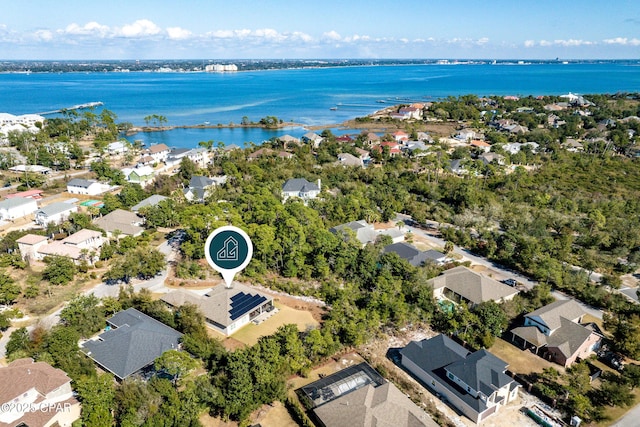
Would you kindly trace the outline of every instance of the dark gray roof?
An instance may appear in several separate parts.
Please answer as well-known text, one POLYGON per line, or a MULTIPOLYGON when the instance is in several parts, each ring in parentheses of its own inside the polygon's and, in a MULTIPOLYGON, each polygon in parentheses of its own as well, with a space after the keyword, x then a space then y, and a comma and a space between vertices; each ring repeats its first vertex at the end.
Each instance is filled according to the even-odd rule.
POLYGON ((403 358, 406 357, 411 360, 422 369, 427 372, 446 366, 450 364, 464 359, 469 353, 465 348, 456 343, 445 335, 440 334, 430 339, 425 339, 421 341, 412 341, 399 352, 403 358))
POLYGON ((338 231, 342 231, 346 229, 349 229, 355 231, 369 226, 369 224, 367 224, 365 220, 360 220, 358 221, 352 221, 348 223, 338 225, 334 227, 330 228, 330 231, 334 233, 338 231))
POLYGON ((314 183, 312 183, 303 178, 297 178, 293 179, 286 181, 282 188, 282 191, 287 192, 299 192, 320 191, 320 188, 314 183))
POLYGON ((67 183, 68 186, 71 186, 84 188, 88 188, 93 184, 97 182, 98 181, 92 180, 82 179, 78 178, 74 178, 67 183))
POLYGON ((488 396, 498 389, 514 380, 508 376, 504 372, 509 365, 486 350, 482 349, 471 354, 464 359, 453 363, 445 368, 468 385, 488 396))
POLYGON ((384 247, 383 252, 386 253, 395 253, 401 258, 407 261, 414 266, 419 266, 425 262, 426 258, 425 253, 420 251, 411 245, 407 243, 403 242, 398 242, 384 247))
POLYGON ((423 252, 426 258, 430 260, 436 261, 446 257, 443 253, 432 249, 424 252, 423 252))
POLYGON ((192 189, 196 188, 203 189, 210 186, 215 185, 215 181, 212 179, 205 176, 192 176, 190 180, 189 187, 192 189))
POLYGON ((125 378, 150 364, 167 350, 178 349, 181 333, 148 316, 133 308, 114 314, 108 321, 114 328, 99 335, 99 339, 85 342, 82 346, 82 350, 90 357, 104 368, 121 379, 125 378))
POLYGON ((470 353, 463 347, 444 335, 438 336, 418 342, 412 342, 400 351, 402 358, 410 360, 421 369, 437 380, 452 393, 469 406, 479 413, 487 409, 486 403, 468 393, 455 383, 447 378, 447 370, 472 387, 489 397, 496 389, 513 382, 513 379, 504 374, 507 364, 503 361, 485 350, 481 350, 470 353))

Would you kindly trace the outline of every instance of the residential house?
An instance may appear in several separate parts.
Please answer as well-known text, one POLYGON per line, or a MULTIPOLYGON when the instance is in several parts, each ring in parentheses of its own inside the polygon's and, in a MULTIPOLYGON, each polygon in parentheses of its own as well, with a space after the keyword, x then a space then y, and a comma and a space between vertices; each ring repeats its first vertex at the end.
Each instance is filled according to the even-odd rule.
POLYGON ((136 167, 151 166, 158 162, 152 156, 148 155, 142 155, 136 164, 136 167))
POLYGON ((427 281, 428 285, 433 287, 434 297, 438 299, 445 298, 455 303, 464 302, 469 306, 473 307, 484 302, 491 301, 498 302, 512 300, 519 291, 512 287, 480 274, 463 266, 460 266, 444 271, 441 275, 427 281))
POLYGON ((27 172, 28 173, 35 173, 43 175, 48 175, 52 170, 51 168, 39 165, 26 165, 22 164, 20 165, 16 165, 8 169, 13 172, 23 173, 27 172))
POLYGON ((283 143, 283 146, 286 150, 288 146, 293 145, 297 146, 301 145, 300 139, 297 138, 290 135, 284 135, 277 138, 283 143))
POLYGON ((189 186, 183 190, 184 194, 188 201, 203 202, 207 198, 214 187, 226 183, 227 178, 226 176, 222 176, 211 178, 203 176, 192 176, 189 183, 189 186))
POLYGON ((488 143, 484 141, 480 140, 471 140, 469 144, 472 148, 476 148, 486 153, 490 151, 491 145, 488 143))
POLYGON ((385 141, 380 144, 372 147, 372 151, 375 151, 379 153, 384 153, 385 149, 387 149, 390 157, 400 156, 401 152, 400 146, 397 142, 391 141, 385 141))
POLYGON ((403 107, 399 108, 398 113, 407 119, 421 120, 423 116, 423 113, 422 108, 418 108, 417 106, 409 106, 407 107, 403 107))
POLYGON ((505 373, 508 364, 485 349, 471 352, 444 335, 438 335, 432 338, 419 341, 412 341, 400 351, 401 365, 405 368, 438 396, 442 396, 453 406, 477 424, 500 412, 500 408, 515 400, 518 396, 519 384, 505 373))
POLYGON ((430 149, 431 148, 421 141, 409 141, 406 145, 405 150, 410 153, 411 157, 423 157, 427 155, 430 149))
POLYGON ((572 138, 567 138, 566 142, 562 144, 562 147, 566 149, 567 151, 577 153, 575 152, 580 152, 584 151, 584 147, 583 144, 572 138))
POLYGON ((100 249, 104 242, 101 233, 93 230, 83 229, 59 241, 49 242, 45 236, 28 234, 17 240, 19 250, 23 259, 28 260, 42 260, 47 256, 61 256, 69 258, 78 264, 84 260, 93 263, 98 259, 100 249))
POLYGON ((109 190, 110 186, 106 184, 103 184, 95 180, 91 180, 76 178, 74 178, 67 183, 67 192, 72 194, 93 195, 97 195, 109 190))
POLYGON ((137 184, 144 188, 154 180, 156 176, 156 172, 153 167, 149 166, 141 166, 133 168, 127 168, 121 169, 124 175, 127 182, 137 184))
POLYGON ((31 234, 28 234, 16 240, 21 257, 26 260, 39 259, 39 255, 38 255, 40 247, 47 244, 48 240, 46 236, 35 235, 31 234))
POLYGON ((107 145, 107 153, 111 155, 114 155, 123 154, 130 150, 131 144, 127 141, 116 141, 107 145))
POLYGON ((283 203, 292 198, 302 199, 305 204, 310 200, 315 199, 321 193, 321 180, 317 179, 317 184, 310 182, 303 178, 297 178, 293 179, 290 179, 286 181, 282 188, 282 195, 283 203))
POLYGON ((81 350, 105 370, 113 373, 118 380, 122 380, 140 371, 151 364, 167 350, 178 350, 180 346, 181 333, 133 308, 129 308, 116 314, 107 320, 108 326, 106 330, 97 337, 82 344, 81 350))
POLYGON ((523 134, 528 132, 529 131, 527 127, 517 124, 509 124, 511 125, 504 126, 503 129, 504 130, 510 133, 515 134, 523 134))
POLYGON ((152 145, 145 151, 145 155, 150 156, 153 160, 154 163, 158 163, 166 161, 171 151, 167 145, 160 143, 162 144, 158 144, 152 145))
POLYGON ((343 238, 348 239, 352 234, 363 246, 369 243, 374 243, 378 235, 375 230, 373 224, 370 224, 363 220, 355 221, 335 226, 329 229, 330 232, 341 235, 343 238))
POLYGON ((288 152, 284 151, 279 151, 281 152, 278 152, 277 156, 279 159, 283 159, 287 160, 292 159, 295 157, 293 153, 288 152))
POLYGON ((426 252, 419 251, 418 249, 411 245, 407 243, 403 242, 399 242, 384 247, 383 253, 393 253, 397 254, 400 258, 405 260, 411 265, 416 267, 420 266, 428 260, 426 252))
POLYGON ((435 142, 434 141, 432 137, 428 133, 424 132, 417 132, 417 140, 420 141, 431 143, 435 142))
POLYGON ((578 358, 585 359, 600 347, 603 338, 597 327, 591 324, 582 325, 582 321, 585 313, 581 306, 574 300, 559 300, 525 315, 524 325, 511 330, 512 341, 527 349, 531 349, 535 353, 546 359, 567 367, 574 363, 578 358))
POLYGON ((120 209, 116 209, 108 214, 94 219, 93 223, 106 232, 107 237, 112 237, 115 231, 119 231, 118 236, 113 236, 117 238, 123 236, 131 236, 135 237, 140 235, 145 229, 141 226, 144 220, 134 213, 120 209))
POLYGON ((140 209, 150 206, 155 206, 162 201, 170 198, 160 195, 155 194, 141 201, 137 204, 131 207, 130 210, 133 212, 138 213, 140 209))
POLYGON ((301 138, 302 142, 306 143, 307 144, 311 144, 314 148, 318 148, 320 144, 324 141, 323 137, 313 132, 306 132, 301 138))
POLYGON ((364 142, 370 146, 372 146, 375 144, 379 144, 381 140, 380 136, 375 133, 371 132, 370 132, 366 134, 365 140, 364 142))
POLYGON ((265 157, 269 157, 274 155, 274 150, 267 148, 263 147, 251 153, 247 156, 247 160, 251 161, 259 159, 265 157))
POLYGON ((65 372, 52 366, 45 362, 34 362, 31 358, 15 359, 5 367, 0 368, 0 405, 3 409, 0 413, 0 427, 26 426, 35 427, 70 427, 80 418, 81 408, 80 403, 75 399, 71 384, 71 380, 65 372), (28 408, 35 408, 35 410, 28 410, 28 408))
POLYGON ((31 189, 26 191, 9 194, 8 193, 5 197, 6 199, 17 198, 30 198, 35 200, 39 200, 42 199, 43 190, 37 189, 31 189))
POLYGON ((402 144, 408 141, 409 140, 409 136, 406 132, 402 131, 398 131, 394 133, 393 134, 394 139, 397 143, 402 144))
POLYGON ((424 252, 424 256, 425 256, 427 262, 431 262, 437 265, 443 265, 448 262, 449 262, 450 259, 445 254, 441 252, 436 250, 431 249, 424 252))
POLYGON ((183 305, 188 304, 196 305, 204 317, 207 326, 227 336, 231 335, 260 316, 273 310, 273 298, 247 286, 234 282, 230 288, 220 284, 204 295, 201 295, 191 291, 181 289, 164 294, 160 299, 173 308, 178 308, 183 305))
POLYGON ((349 153, 339 153, 337 156, 338 160, 337 164, 344 166, 364 167, 364 163, 362 159, 353 155, 349 153))
POLYGON ((370 153, 367 151, 363 149, 357 147, 353 149, 355 150, 357 156, 362 160, 364 165, 367 166, 371 161, 370 153))
POLYGON ((311 408, 314 420, 317 425, 325 427, 363 426, 378 427, 436 427, 437 425, 426 413, 391 383, 386 381, 367 363, 363 362, 357 365, 351 366, 320 379, 297 390, 298 394, 307 407, 311 408))
POLYGON ((455 139, 456 139, 460 141, 469 142, 476 139, 481 139, 481 134, 475 132, 474 130, 470 129, 462 129, 455 135, 455 139))
POLYGON ((468 161, 467 159, 454 159, 450 161, 449 169, 450 168, 452 172, 458 175, 463 175, 468 173, 469 172, 466 166, 466 165, 468 161))
POLYGON ((491 152, 485 152, 478 156, 479 161, 480 160, 486 165, 492 164, 492 163, 500 165, 504 165, 505 163, 505 159, 503 155, 497 153, 491 152))
POLYGON ((338 136, 335 138, 336 142, 344 144, 347 143, 353 143, 353 139, 350 135, 346 134, 338 136))
POLYGON ((51 223, 59 224, 68 219, 71 213, 75 213, 78 212, 78 207, 72 203, 62 202, 56 202, 39 209, 35 212, 35 222, 39 225, 43 227, 51 223))
POLYGON ((201 147, 197 148, 173 148, 169 153, 165 162, 167 165, 174 166, 178 166, 184 158, 188 159, 200 168, 205 168, 210 160, 210 154, 205 147, 201 147))
POLYGON ((8 220, 12 221, 16 219, 24 217, 38 211, 37 201, 31 198, 17 197, 7 199, 0 202, 0 220, 8 220))

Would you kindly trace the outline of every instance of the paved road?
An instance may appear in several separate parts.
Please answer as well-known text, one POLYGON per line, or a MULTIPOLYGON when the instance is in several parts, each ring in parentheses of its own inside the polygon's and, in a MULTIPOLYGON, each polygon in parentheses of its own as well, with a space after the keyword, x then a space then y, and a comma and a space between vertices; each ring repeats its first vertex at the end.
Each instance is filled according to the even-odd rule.
MULTIPOLYGON (((472 264, 483 266, 498 274, 492 276, 497 280, 512 278, 523 284, 528 289, 530 289, 538 284, 538 282, 509 268, 493 262, 483 257, 478 256, 463 248, 454 245, 453 253, 462 257, 463 261, 471 261, 472 264)), ((413 234, 424 238, 431 243, 442 248, 444 247, 445 242, 441 237, 434 236, 432 232, 410 225, 413 221, 410 216, 402 214, 397 214, 395 221, 402 221, 405 223, 404 228, 413 234)), ((603 316, 602 310, 596 308, 575 300, 579 304, 581 305, 585 312, 601 320, 603 316)), ((569 299, 572 297, 557 291, 553 291, 552 294, 557 300, 564 300, 569 299)), ((429 224, 436 228, 438 223, 429 224)))
MULTIPOLYGON (((132 283, 136 292, 143 288, 146 288, 155 293, 165 293, 170 291, 164 286, 165 280, 168 275, 168 267, 160 274, 148 280, 133 280, 132 283)), ((100 298, 107 296, 117 297, 119 292, 120 286, 116 285, 108 285, 103 282, 84 292, 84 295, 93 294, 100 298)), ((65 305, 54 312, 44 317, 39 319, 37 323, 48 329, 60 322, 60 314, 65 305)), ((178 245, 174 243, 173 245, 168 242, 164 242, 158 246, 158 250, 164 254, 168 263, 176 259, 178 245)), ((11 328, 5 331, 0 341, 0 358, 4 357, 6 350, 6 343, 8 342, 10 335, 16 328, 11 328)), ((26 328, 29 330, 33 329, 33 325, 26 328)))

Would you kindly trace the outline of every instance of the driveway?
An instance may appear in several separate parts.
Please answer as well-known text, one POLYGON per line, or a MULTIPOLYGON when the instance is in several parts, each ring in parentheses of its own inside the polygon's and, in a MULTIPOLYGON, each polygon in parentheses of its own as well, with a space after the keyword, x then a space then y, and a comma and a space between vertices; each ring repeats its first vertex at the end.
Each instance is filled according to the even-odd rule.
MULTIPOLYGON (((524 275, 509 268, 493 262, 483 257, 478 256, 465 249, 458 246, 454 245, 453 253, 459 255, 463 261, 469 261, 473 264, 483 266, 498 274, 494 276, 505 278, 512 278, 521 283, 525 288, 530 289, 537 285, 538 282, 524 275)), ((406 230, 425 239, 432 244, 443 248, 446 242, 440 237, 434 236, 432 232, 410 225, 415 222, 410 216, 398 213, 394 221, 403 221, 405 225, 402 227, 406 230)), ((603 315, 602 310, 596 308, 575 300, 583 309, 587 313, 601 320, 603 315)), ((564 300, 573 298, 558 291, 553 291, 552 294, 557 300, 564 300)), ((439 226, 436 222, 430 221, 427 224, 435 229, 439 226)))

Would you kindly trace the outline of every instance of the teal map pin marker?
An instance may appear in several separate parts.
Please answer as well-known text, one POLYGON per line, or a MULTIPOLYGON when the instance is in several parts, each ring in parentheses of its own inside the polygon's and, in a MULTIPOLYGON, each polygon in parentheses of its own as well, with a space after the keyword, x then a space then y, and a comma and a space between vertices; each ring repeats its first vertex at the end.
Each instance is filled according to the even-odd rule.
POLYGON ((232 226, 223 226, 213 231, 208 237, 205 243, 205 257, 213 269, 221 273, 227 287, 231 287, 234 278, 236 273, 244 269, 249 263, 253 254, 253 245, 248 235, 242 229, 232 226))

